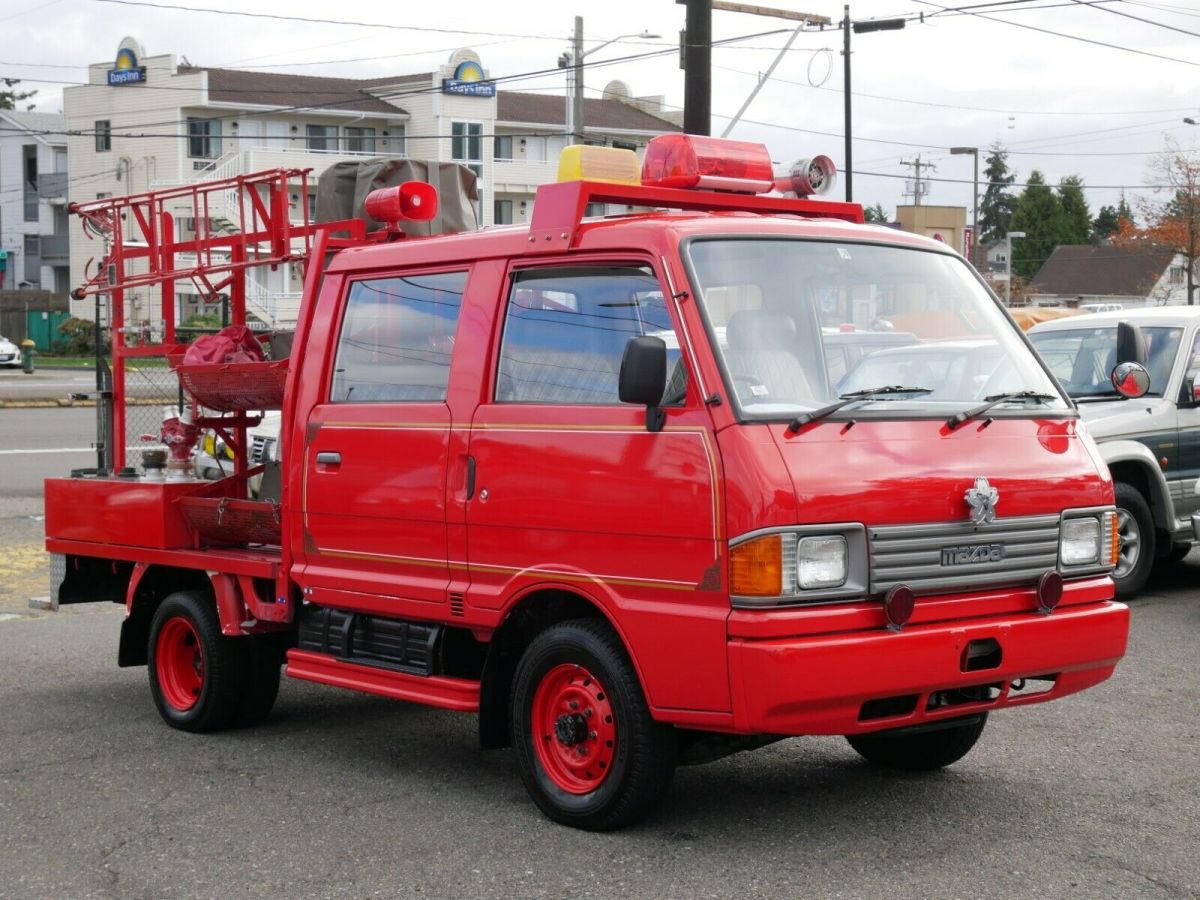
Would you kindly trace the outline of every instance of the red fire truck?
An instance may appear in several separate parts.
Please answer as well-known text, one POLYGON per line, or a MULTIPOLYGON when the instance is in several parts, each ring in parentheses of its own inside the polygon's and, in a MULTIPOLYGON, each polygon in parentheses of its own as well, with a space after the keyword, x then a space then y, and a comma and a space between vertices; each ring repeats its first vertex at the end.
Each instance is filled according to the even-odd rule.
MULTIPOLYGON (((1128 609, 1112 600, 1118 535, 1111 478, 1072 405, 974 269, 943 243, 864 223, 860 206, 811 197, 833 174, 823 157, 778 180, 762 146, 674 134, 652 140, 641 163, 631 151, 571 147, 555 184, 540 188, 530 224, 405 238, 403 222, 428 218, 437 200, 426 184, 406 183, 367 198, 373 232, 360 220, 313 224, 288 201, 306 174, 284 170, 75 206, 87 229, 107 242, 94 276, 77 294, 107 298, 114 341, 108 464, 46 482, 46 530, 57 603, 106 600, 126 605, 117 664, 147 666, 154 703, 169 726, 195 732, 253 725, 270 713, 281 675, 477 714, 483 747, 511 746, 530 796, 551 819, 588 830, 618 827, 641 818, 664 796, 675 768, 795 735, 842 735, 870 763, 906 770, 936 770, 969 752, 992 711, 1070 695, 1109 678, 1127 645, 1128 609), (247 362, 188 362, 175 328, 175 282, 229 296, 232 322, 246 321, 248 270, 302 264, 307 270, 291 354, 247 362), (166 359, 180 388, 163 433, 171 464, 126 444, 130 366, 166 359), (187 455, 201 428, 216 429, 235 456, 228 477, 206 482, 189 475, 187 455), (246 430, 268 409, 281 410, 279 444, 262 460, 247 447, 246 430), (160 293, 161 327, 126 320, 131 291, 160 293), (199 222, 195 236, 175 236, 178 214, 199 222), (261 473, 264 487, 252 498, 245 483, 261 473)), ((1144 369, 1126 362, 1113 373, 1118 390, 1144 392, 1144 369)))

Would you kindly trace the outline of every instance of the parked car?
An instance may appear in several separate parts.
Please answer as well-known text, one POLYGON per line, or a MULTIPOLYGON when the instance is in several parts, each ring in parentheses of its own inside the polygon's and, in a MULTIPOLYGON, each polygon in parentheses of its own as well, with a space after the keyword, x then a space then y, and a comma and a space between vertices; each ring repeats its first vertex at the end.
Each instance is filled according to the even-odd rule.
POLYGON ((1200 511, 1200 365, 1200 307, 1163 307, 1090 314, 1038 325, 1029 332, 1030 340, 1077 405, 1113 476, 1119 513, 1120 557, 1114 576, 1119 596, 1131 596, 1143 587, 1155 563, 1183 558, 1194 542, 1191 514, 1200 511), (1150 391, 1141 399, 1126 399, 1114 389, 1109 376, 1117 362, 1117 328, 1120 321, 1137 325, 1141 332, 1150 379, 1150 391))
MULTIPOLYGON (((197 477, 208 480, 216 480, 233 473, 233 452, 215 431, 209 430, 200 441, 193 458, 194 471, 197 477)), ((269 411, 262 414, 262 422, 247 431, 249 446, 248 462, 251 466, 277 462, 279 458, 278 440, 280 428, 281 414, 277 411, 269 411)), ((249 482, 251 496, 258 496, 262 476, 253 476, 249 482)))
POLYGON ((0 366, 19 367, 22 365, 21 348, 14 342, 0 335, 0 366))

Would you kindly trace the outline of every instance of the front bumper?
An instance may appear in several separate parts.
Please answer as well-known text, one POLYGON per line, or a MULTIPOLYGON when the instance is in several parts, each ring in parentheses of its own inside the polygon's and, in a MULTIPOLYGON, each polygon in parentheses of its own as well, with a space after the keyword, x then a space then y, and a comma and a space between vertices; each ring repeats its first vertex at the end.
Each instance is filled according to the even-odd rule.
POLYGON ((1106 601, 1058 609, 1052 614, 1016 613, 969 620, 912 625, 898 633, 857 631, 813 636, 761 639, 734 638, 729 644, 735 730, 742 733, 801 734, 850 734, 917 725, 979 712, 1053 699, 1088 688, 1108 678, 1125 651, 1129 624, 1128 608, 1120 603, 1106 601), (1039 693, 1019 689, 1023 679, 1038 679, 1039 693))

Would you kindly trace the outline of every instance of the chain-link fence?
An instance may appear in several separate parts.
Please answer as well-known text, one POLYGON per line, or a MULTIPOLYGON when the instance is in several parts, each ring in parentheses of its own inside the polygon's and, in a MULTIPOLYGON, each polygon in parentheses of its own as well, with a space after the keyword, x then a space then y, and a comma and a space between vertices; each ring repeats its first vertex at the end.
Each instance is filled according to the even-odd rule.
POLYGON ((118 469, 121 465, 141 469, 142 453, 148 449, 167 449, 159 438, 166 407, 174 414, 179 408, 180 398, 178 377, 163 358, 150 358, 142 360, 127 360, 125 376, 125 461, 116 461, 118 469))

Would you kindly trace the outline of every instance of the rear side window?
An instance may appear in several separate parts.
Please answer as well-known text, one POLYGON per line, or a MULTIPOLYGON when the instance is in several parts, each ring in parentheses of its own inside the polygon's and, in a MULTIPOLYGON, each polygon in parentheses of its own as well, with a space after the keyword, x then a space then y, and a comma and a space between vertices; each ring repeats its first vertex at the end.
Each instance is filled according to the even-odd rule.
POLYGON ((686 372, 681 361, 677 342, 659 283, 648 267, 613 267, 543 269, 520 272, 514 277, 507 306, 498 371, 496 398, 498 402, 581 404, 619 404, 618 377, 625 346, 632 336, 650 335, 662 338, 667 343, 669 379, 665 399, 675 404, 682 401, 686 385, 686 372))
POLYGON ((337 350, 330 402, 403 402, 440 401, 445 399, 455 334, 467 275, 466 271, 400 276, 353 282, 345 308, 337 350))

